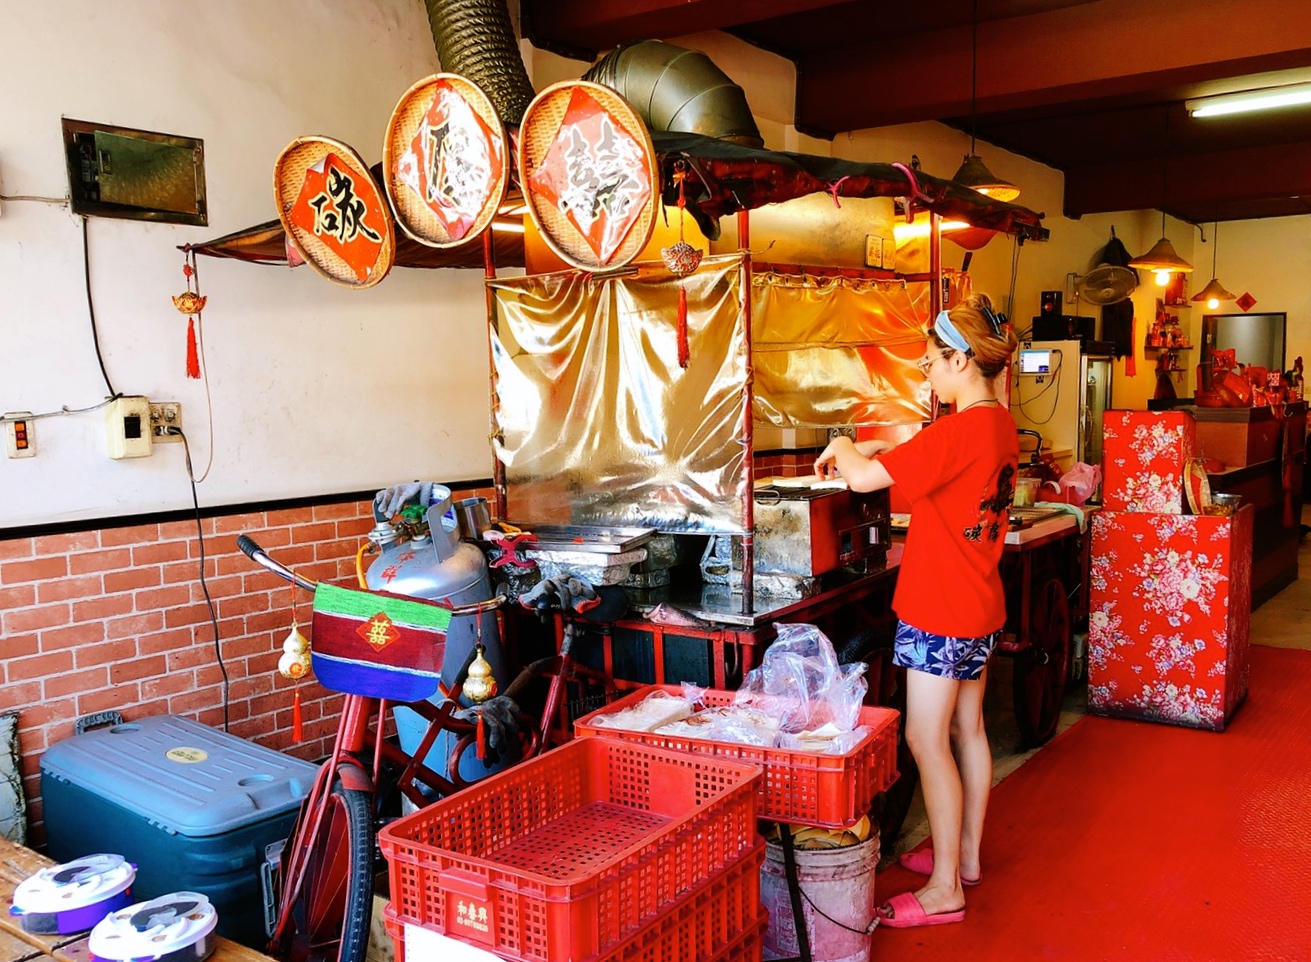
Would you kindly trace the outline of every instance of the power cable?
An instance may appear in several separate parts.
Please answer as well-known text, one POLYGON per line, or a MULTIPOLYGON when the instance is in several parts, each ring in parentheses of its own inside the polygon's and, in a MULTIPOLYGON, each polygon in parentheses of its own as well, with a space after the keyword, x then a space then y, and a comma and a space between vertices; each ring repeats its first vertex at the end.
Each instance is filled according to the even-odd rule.
POLYGON ((89 244, 88 233, 88 220, 87 216, 82 216, 82 235, 84 259, 84 276, 86 296, 96 357, 106 386, 111 399, 121 396, 113 387, 106 369, 99 341, 90 278, 89 244))
POLYGON ((215 607, 207 585, 205 574, 205 546, 202 520, 198 501, 197 480, 194 474, 188 439, 181 428, 169 427, 168 432, 181 438, 184 445, 186 469, 190 483, 198 534, 199 554, 199 580, 205 599, 213 631, 213 640, 216 660, 222 676, 222 696, 225 733, 229 730, 230 718, 230 680, 223 658, 219 626, 217 622, 215 607))

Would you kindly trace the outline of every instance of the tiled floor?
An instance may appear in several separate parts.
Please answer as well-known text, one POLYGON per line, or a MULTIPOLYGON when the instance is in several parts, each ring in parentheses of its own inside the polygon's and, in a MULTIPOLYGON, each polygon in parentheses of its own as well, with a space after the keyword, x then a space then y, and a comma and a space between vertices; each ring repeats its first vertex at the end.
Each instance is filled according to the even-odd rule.
MULTIPOLYGON (((1299 550, 1299 579, 1262 605, 1252 616, 1251 637, 1253 643, 1277 647, 1311 649, 1311 534, 1303 537, 1299 550)), ((1011 686, 1010 661, 1001 657, 992 663, 985 705, 985 722, 993 748, 995 785, 1017 769, 1041 749, 1021 750, 1019 733, 1015 725, 1010 693, 1011 686)), ((900 835, 891 850, 883 853, 880 868, 892 863, 897 855, 918 845, 929 833, 921 798, 917 794, 900 835)), ((1067 696, 1057 732, 1065 730, 1082 716, 1086 709, 1086 689, 1081 680, 1073 685, 1067 696)), ((1303 508, 1303 525, 1311 524, 1311 504, 1303 508)))

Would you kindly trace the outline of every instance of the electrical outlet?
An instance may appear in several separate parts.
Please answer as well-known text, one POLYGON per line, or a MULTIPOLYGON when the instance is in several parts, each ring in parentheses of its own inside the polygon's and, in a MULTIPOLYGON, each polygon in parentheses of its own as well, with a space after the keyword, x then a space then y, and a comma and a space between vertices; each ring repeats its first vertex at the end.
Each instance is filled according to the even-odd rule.
POLYGON ((32 416, 30 412, 10 412, 3 415, 5 423, 7 452, 9 458, 18 458, 33 457, 35 453, 32 416))
POLYGON ((854 426, 843 426, 839 427, 829 427, 827 432, 829 442, 840 436, 844 436, 854 441, 856 436, 856 430, 854 426))
POLYGON ((154 443, 168 443, 179 442, 183 439, 177 431, 182 430, 182 411, 180 402, 151 402, 149 406, 150 412, 150 425, 151 433, 154 443))

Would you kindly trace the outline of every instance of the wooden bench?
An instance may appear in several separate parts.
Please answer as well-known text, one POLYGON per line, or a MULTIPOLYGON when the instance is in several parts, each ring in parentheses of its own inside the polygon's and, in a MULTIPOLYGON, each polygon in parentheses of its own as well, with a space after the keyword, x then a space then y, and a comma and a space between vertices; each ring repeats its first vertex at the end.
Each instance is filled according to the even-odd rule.
MULTIPOLYGON (((90 958, 86 935, 34 935, 23 931, 19 919, 9 913, 17 885, 41 869, 54 864, 49 858, 6 839, 0 837, 0 962, 41 962, 48 957, 63 962, 87 962, 90 958)), ((268 956, 235 942, 219 937, 213 954, 209 957, 212 962, 272 962, 268 956)))

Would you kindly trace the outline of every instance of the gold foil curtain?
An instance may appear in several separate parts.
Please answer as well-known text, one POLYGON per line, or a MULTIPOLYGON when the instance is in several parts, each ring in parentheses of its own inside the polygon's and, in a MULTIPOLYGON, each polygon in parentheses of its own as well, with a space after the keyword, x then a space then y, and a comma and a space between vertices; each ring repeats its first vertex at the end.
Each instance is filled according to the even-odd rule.
POLYGON ((924 352, 930 297, 929 285, 792 274, 759 273, 753 277, 753 359, 755 371, 755 418, 779 427, 906 424, 928 420, 929 385, 913 364, 924 352))
POLYGON ((493 333, 498 457, 506 467, 509 518, 530 523, 636 525, 674 532, 742 533, 744 526, 744 403, 748 371, 754 366, 755 418, 779 426, 919 423, 928 419, 928 385, 913 364, 923 354, 929 302, 929 285, 765 273, 753 277, 754 357, 746 359, 741 300, 742 258, 734 255, 707 257, 696 272, 680 281, 653 264, 612 276, 567 272, 491 280, 497 310, 493 333), (677 365, 676 308, 679 284, 687 285, 691 362, 686 370, 677 365))
POLYGON ((745 495, 743 421, 747 364, 742 317, 742 259, 735 256, 706 258, 698 271, 679 281, 660 266, 609 277, 570 272, 493 280, 497 311, 493 336, 498 456, 506 466, 509 517, 535 523, 639 525, 677 532, 742 532, 745 495), (690 363, 686 370, 677 365, 676 306, 680 283, 688 287, 690 363))

